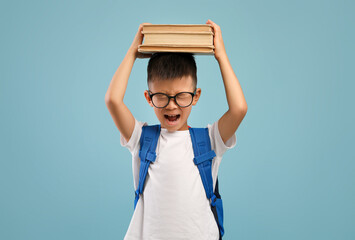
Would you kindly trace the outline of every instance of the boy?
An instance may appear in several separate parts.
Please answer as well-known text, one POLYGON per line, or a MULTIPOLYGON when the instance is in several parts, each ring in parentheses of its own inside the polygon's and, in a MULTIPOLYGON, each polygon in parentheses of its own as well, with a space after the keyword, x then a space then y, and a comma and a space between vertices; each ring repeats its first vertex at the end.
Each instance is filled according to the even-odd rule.
MULTIPOLYGON (((125 237, 126 240, 151 239, 188 239, 215 240, 219 239, 219 233, 218 226, 211 210, 209 201, 206 196, 199 172, 193 161, 194 156, 187 121, 192 108, 197 102, 201 93, 201 89, 197 88, 196 65, 192 54, 182 53, 169 53, 143 54, 138 52, 138 45, 142 44, 143 38, 141 24, 132 44, 112 80, 105 97, 106 104, 121 135, 121 145, 128 148, 132 154, 132 164, 135 190, 138 184, 140 164, 139 153, 140 145, 139 141, 143 126, 148 124, 136 120, 123 101, 124 96, 129 76, 136 58, 142 58, 151 57, 148 64, 148 89, 144 93, 145 98, 154 111, 161 125, 161 130, 156 150, 157 156, 154 163, 150 164, 143 192, 138 201, 125 237)), ((214 31, 215 58, 219 64, 225 88, 226 95, 229 108, 223 116, 212 125, 208 125, 208 130, 211 141, 211 148, 215 151, 216 155, 212 162, 213 187, 215 188, 218 169, 223 153, 236 145, 236 131, 247 111, 247 105, 241 88, 228 59, 222 38, 220 27, 209 19, 205 24, 211 24, 214 31)))

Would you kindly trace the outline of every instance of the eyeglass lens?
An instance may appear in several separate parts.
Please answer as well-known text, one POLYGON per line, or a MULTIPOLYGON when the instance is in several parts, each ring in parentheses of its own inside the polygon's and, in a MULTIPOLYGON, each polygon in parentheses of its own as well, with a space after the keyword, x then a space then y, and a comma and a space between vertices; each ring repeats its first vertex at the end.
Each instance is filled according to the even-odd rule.
MULTIPOLYGON (((192 102, 193 98, 193 95, 189 93, 180 93, 175 96, 176 101, 176 104, 180 106, 181 107, 185 107, 189 106, 192 102)), ((167 106, 169 102, 169 98, 168 96, 164 94, 158 93, 159 94, 155 94, 152 98, 153 104, 157 107, 163 107, 167 106)))

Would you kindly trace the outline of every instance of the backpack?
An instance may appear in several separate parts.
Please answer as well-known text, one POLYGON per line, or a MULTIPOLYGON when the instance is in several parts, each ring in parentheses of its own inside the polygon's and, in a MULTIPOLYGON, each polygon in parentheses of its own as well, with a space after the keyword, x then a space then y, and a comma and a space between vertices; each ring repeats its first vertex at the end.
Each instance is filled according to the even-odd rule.
MULTIPOLYGON (((212 151, 208 130, 208 128, 193 128, 189 127, 189 130, 193 147, 194 155, 194 162, 198 168, 207 197, 210 201, 211 208, 219 229, 219 239, 221 240, 224 234, 223 219, 223 209, 222 200, 218 188, 218 178, 217 176, 215 191, 213 191, 212 168, 211 170, 212 160, 216 155, 213 149, 212 151)), ((139 195, 143 193, 143 188, 150 163, 154 162, 156 158, 156 147, 160 133, 161 125, 142 126, 142 133, 140 139, 140 152, 139 150, 140 164, 139 181, 137 189, 135 192, 134 210, 139 199, 139 195)))

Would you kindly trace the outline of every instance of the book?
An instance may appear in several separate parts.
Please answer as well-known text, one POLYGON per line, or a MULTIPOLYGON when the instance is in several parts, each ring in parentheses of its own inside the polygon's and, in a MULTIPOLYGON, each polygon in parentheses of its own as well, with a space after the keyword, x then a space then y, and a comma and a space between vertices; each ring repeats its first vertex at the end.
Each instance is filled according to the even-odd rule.
POLYGON ((210 47, 185 45, 168 45, 164 46, 162 45, 141 45, 138 51, 144 53, 164 52, 185 52, 199 54, 214 54, 214 47, 212 46, 210 47))
POLYGON ((167 33, 163 32, 143 32, 144 36, 144 43, 145 45, 156 44, 182 44, 201 45, 213 45, 213 35, 208 33, 204 33, 184 32, 171 32, 167 33))
POLYGON ((214 50, 213 39, 214 35, 212 25, 208 24, 143 24, 142 34, 144 35, 143 42, 142 44, 138 46, 138 51, 142 53, 167 52, 186 52, 195 54, 212 55, 214 54, 214 50))
POLYGON ((149 31, 153 32, 157 31, 172 32, 180 31, 189 32, 209 32, 213 33, 212 26, 211 24, 143 24, 143 31, 149 31))

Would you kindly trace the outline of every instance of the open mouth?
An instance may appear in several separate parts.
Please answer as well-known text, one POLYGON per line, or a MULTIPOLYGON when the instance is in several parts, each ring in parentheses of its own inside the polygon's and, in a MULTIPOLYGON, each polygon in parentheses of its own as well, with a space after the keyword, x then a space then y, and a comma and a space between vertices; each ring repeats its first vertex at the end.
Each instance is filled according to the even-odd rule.
POLYGON ((169 122, 173 122, 177 121, 180 117, 180 114, 176 114, 178 115, 164 115, 165 118, 169 120, 169 122))

